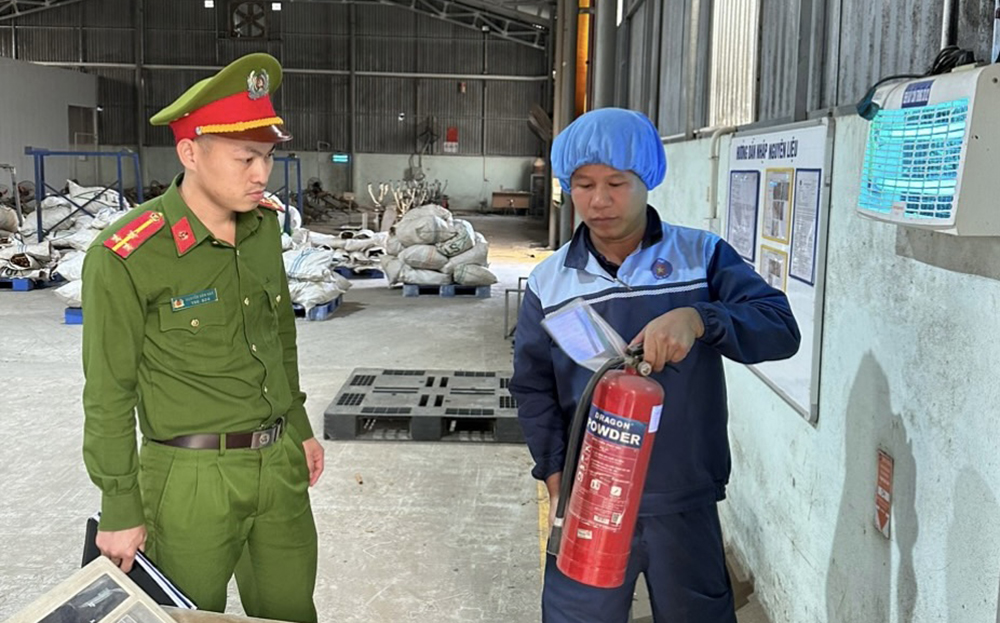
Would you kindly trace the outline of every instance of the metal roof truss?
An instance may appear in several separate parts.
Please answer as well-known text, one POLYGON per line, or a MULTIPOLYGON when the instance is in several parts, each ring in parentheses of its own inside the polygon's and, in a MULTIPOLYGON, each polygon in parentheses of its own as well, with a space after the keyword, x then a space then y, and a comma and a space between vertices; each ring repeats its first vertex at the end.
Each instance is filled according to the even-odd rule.
POLYGON ((13 19, 27 15, 80 2, 85 0, 0 0, 0 22, 13 19))
POLYGON ((494 36, 538 49, 545 49, 547 36, 549 32, 548 21, 526 13, 516 17, 511 15, 517 11, 505 10, 485 10, 472 5, 452 0, 325 0, 337 2, 361 4, 381 4, 399 7, 423 14, 467 28, 483 32, 488 32, 494 36))

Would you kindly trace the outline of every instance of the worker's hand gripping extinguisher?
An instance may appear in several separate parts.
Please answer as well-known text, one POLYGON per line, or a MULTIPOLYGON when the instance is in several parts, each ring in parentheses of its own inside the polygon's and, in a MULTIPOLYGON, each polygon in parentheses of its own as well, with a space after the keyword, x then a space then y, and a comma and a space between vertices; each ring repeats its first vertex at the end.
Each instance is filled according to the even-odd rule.
POLYGON ((662 409, 664 393, 660 384, 648 377, 652 367, 643 360, 642 345, 629 347, 626 356, 610 360, 593 375, 579 401, 568 437, 566 457, 554 522, 548 544, 548 553, 557 556, 558 569, 569 578, 590 586, 612 588, 623 584, 649 460, 662 409))

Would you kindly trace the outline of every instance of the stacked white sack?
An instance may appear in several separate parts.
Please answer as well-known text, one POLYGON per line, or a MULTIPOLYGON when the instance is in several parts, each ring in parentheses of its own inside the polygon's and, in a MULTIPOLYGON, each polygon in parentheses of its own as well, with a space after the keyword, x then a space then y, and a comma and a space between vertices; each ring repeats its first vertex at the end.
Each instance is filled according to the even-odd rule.
POLYGON ((389 238, 388 233, 364 229, 356 231, 345 231, 338 234, 323 234, 311 231, 308 238, 310 245, 333 251, 333 267, 344 267, 356 272, 363 272, 379 268, 381 259, 386 253, 386 244, 389 238))
POLYGON ((382 267, 390 286, 404 284, 427 285, 444 285, 454 283, 471 286, 492 285, 498 280, 487 268, 489 245, 485 238, 475 231, 468 221, 454 218, 451 212, 441 206, 430 204, 409 211, 393 228, 394 233, 386 243, 386 255, 382 260, 382 267))
POLYGON ((82 273, 85 256, 85 250, 72 250, 63 255, 55 272, 69 282, 56 289, 54 293, 63 300, 67 307, 82 307, 82 273))
POLYGON ((305 246, 301 248, 284 251, 283 259, 292 302, 305 308, 306 312, 317 306, 333 301, 351 287, 352 283, 332 270, 334 251, 310 246, 305 246))
MULTIPOLYGON (((377 233, 367 229, 355 231, 343 231, 336 235, 318 233, 302 227, 302 218, 295 206, 285 206, 276 195, 270 194, 268 199, 289 212, 290 218, 291 234, 282 234, 282 247, 284 251, 296 250, 308 247, 317 247, 333 251, 331 268, 345 267, 356 272, 378 269, 380 259, 385 253, 385 245, 388 238, 388 233, 377 233)), ((284 214, 279 214, 282 224, 284 224, 284 214)))
POLYGON ((67 197, 54 196, 46 197, 42 203, 42 226, 48 232, 42 243, 37 243, 37 214, 26 217, 18 230, 20 241, 12 238, 0 243, 0 277, 47 280, 57 273, 72 283, 60 288, 60 297, 68 296, 73 306, 79 306, 80 282, 79 270, 72 266, 63 270, 63 264, 78 254, 82 263, 82 254, 104 228, 127 212, 120 207, 119 194, 113 190, 100 187, 82 187, 69 180, 67 197), (84 206, 88 213, 77 210, 76 206, 84 206))

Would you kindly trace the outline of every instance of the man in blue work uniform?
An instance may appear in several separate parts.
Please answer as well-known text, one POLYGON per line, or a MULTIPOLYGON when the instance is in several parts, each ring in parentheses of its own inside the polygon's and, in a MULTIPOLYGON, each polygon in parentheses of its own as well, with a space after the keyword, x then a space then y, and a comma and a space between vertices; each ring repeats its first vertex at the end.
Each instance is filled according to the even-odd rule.
POLYGON ((578 118, 557 137, 552 148, 552 167, 583 221, 571 242, 535 268, 530 277, 515 336, 514 374, 509 387, 519 404, 519 416, 535 465, 532 475, 546 482, 553 510, 556 505, 565 457, 568 425, 591 374, 560 350, 540 325, 545 316, 582 297, 624 338, 644 344, 645 357, 665 391, 665 405, 650 464, 624 585, 614 590, 589 587, 563 576, 550 555, 546 566, 542 608, 546 623, 625 623, 639 572, 646 576, 656 623, 735 623, 735 614, 716 505, 724 497, 731 467, 727 433, 727 398, 722 356, 744 364, 786 358, 796 353, 801 338, 785 294, 771 287, 741 259, 729 244, 709 232, 666 224, 646 202, 648 191, 663 182, 667 162, 658 132, 648 118, 637 112, 611 108, 593 111, 578 118))

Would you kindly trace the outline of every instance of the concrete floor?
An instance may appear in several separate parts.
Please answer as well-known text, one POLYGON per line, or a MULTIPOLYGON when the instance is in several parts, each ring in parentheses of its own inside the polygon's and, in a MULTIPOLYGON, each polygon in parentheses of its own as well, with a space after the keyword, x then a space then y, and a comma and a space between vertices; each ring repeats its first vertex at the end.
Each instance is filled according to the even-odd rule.
MULTIPOLYGON (((524 446, 491 444, 341 442, 323 441, 327 454, 326 473, 311 494, 320 536, 320 570, 316 599, 322 621, 352 622, 399 621, 430 622, 457 621, 521 622, 538 621, 540 588, 537 487, 529 474, 531 460, 524 446)), ((85 473, 80 452, 82 420, 81 395, 80 326, 63 326, 63 307, 50 289, 23 293, 0 291, 0 420, 5 440, 0 456, 0 477, 5 486, 0 497, 0 622, 7 619, 79 567, 85 519, 99 508, 99 495, 85 473)), ((313 427, 320 434, 324 410, 354 367, 438 368, 504 370, 511 367, 511 342, 503 338, 504 287, 513 287, 547 253, 538 246, 547 237, 539 222, 513 217, 480 217, 472 220, 492 242, 491 261, 501 280, 490 299, 424 297, 403 299, 399 290, 387 290, 384 280, 356 281, 335 317, 325 322, 299 321, 300 370, 313 427)), ((241 613, 238 601, 230 599, 230 612, 241 613)))
MULTIPOLYGON (((326 441, 326 473, 311 494, 320 543, 319 578, 315 598, 323 623, 448 622, 530 623, 539 621, 541 590, 538 487, 528 474, 532 463, 526 448, 519 445, 446 443, 326 441)), ((85 519, 99 508, 99 494, 86 475, 80 453, 82 427, 80 349, 80 327, 63 325, 63 306, 50 290, 22 293, 0 292, 0 421, 4 441, 0 457, 0 526, 0 621, 4 621, 72 573, 79 565, 85 519)), ((510 370, 512 343, 503 337, 504 288, 511 288, 549 253, 541 248, 547 237, 542 223, 518 217, 470 217, 491 242, 491 267, 500 279, 490 299, 425 297, 403 298, 400 291, 387 289, 383 280, 357 280, 333 318, 325 322, 298 321, 301 378, 313 427, 321 438, 324 410, 355 367, 433 368, 510 370)), ((636 621, 650 621, 648 601, 641 586, 635 606, 636 621)), ((229 613, 243 612, 232 585, 229 613)), ((767 621, 751 617, 741 611, 740 622, 767 621)))

